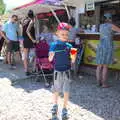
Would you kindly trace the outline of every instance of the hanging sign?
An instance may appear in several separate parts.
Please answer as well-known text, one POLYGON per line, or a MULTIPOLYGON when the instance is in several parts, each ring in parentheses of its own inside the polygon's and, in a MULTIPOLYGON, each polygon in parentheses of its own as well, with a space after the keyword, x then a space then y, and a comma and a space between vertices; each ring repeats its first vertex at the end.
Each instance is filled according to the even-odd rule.
POLYGON ((94 0, 87 0, 86 3, 86 11, 91 11, 95 10, 95 4, 94 0))

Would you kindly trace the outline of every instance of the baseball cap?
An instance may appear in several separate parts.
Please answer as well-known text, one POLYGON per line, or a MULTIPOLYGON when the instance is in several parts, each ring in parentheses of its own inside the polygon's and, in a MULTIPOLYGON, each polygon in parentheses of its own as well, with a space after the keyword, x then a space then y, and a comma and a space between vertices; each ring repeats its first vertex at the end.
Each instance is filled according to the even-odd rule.
POLYGON ((57 30, 68 30, 69 31, 71 27, 68 23, 60 22, 62 23, 59 23, 58 27, 57 25, 57 30))

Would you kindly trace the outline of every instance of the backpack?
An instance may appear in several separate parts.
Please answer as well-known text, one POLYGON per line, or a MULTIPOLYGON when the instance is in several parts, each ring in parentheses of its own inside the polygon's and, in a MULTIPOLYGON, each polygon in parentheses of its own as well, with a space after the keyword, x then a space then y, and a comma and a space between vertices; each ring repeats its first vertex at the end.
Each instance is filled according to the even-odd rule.
POLYGON ((63 71, 67 70, 71 68, 71 64, 70 53, 70 49, 66 47, 68 46, 65 44, 57 44, 55 50, 56 51, 55 54, 55 69, 59 71, 63 71))

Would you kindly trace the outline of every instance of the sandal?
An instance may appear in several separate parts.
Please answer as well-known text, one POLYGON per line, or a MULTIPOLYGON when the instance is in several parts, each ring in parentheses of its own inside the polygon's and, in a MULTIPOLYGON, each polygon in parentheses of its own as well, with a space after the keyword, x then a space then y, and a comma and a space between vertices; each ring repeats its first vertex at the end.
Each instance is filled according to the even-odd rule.
POLYGON ((68 120, 68 112, 66 108, 63 108, 62 113, 62 120, 68 120))

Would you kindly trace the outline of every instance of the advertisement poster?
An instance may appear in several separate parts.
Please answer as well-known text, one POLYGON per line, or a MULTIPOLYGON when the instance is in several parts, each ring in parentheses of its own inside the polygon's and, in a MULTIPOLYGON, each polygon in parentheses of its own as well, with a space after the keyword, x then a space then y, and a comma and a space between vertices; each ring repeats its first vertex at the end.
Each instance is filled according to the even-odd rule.
MULTIPOLYGON (((99 44, 99 40, 87 40, 86 43, 85 47, 84 60, 84 64, 95 65, 96 65, 96 53, 97 45, 99 44)), ((114 53, 113 64, 109 66, 109 67, 113 69, 117 69, 120 70, 120 41, 114 41, 114 53)))

